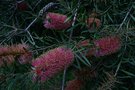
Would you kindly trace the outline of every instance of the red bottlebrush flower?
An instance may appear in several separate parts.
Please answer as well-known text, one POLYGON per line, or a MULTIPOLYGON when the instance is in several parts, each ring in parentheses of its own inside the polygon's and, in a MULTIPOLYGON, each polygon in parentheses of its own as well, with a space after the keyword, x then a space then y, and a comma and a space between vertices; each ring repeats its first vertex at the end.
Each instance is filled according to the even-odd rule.
POLYGON ((25 11, 28 7, 27 3, 23 0, 22 1, 18 1, 16 4, 18 10, 23 11, 25 11))
POLYGON ((71 25, 71 21, 65 21, 67 20, 67 16, 65 15, 60 14, 56 13, 53 13, 49 12, 46 16, 45 20, 44 21, 44 27, 46 27, 48 29, 54 29, 61 30, 69 28, 71 25))
POLYGON ((29 47, 28 45, 24 44, 17 44, 19 45, 6 46, 1 46, 0 49, 0 56, 4 56, 11 55, 23 54, 27 52, 29 47))
POLYGON ((89 50, 90 45, 90 41, 91 40, 87 39, 85 40, 84 40, 78 43, 77 46, 78 48, 82 48, 85 49, 81 52, 85 55, 87 55, 87 53, 89 50))
POLYGON ((89 16, 90 17, 96 17, 100 14, 96 12, 94 10, 89 16))
POLYGON ((67 88, 66 86, 65 90, 81 90, 83 84, 81 80, 77 79, 73 79, 75 80, 72 80, 67 83, 67 88))
POLYGON ((74 57, 74 55, 71 49, 70 49, 63 47, 59 47, 54 49, 53 49, 49 51, 44 54, 43 54, 35 60, 32 62, 32 64, 35 70, 34 71, 36 75, 35 77, 34 75, 34 80, 37 79, 35 80, 40 79, 42 83, 44 81, 45 81, 52 77, 56 74, 63 70, 64 68, 69 66, 73 61, 74 57))
POLYGON ((20 58, 19 56, 18 60, 20 64, 24 64, 31 63, 32 59, 32 53, 31 52, 27 52, 27 53, 20 55, 20 58))
POLYGON ((89 29, 98 28, 100 27, 101 23, 100 19, 91 17, 92 18, 88 18, 86 21, 87 25, 89 29), (95 27, 92 26, 95 25, 95 27))
POLYGON ((14 56, 10 55, 4 57, 0 57, 0 67, 6 65, 4 64, 8 65, 12 64, 15 60, 14 61, 14 56))
POLYGON ((87 57, 89 57, 94 55, 96 50, 96 48, 91 48, 87 51, 86 56, 87 57))
POLYGON ((117 36, 108 36, 110 37, 105 37, 94 41, 94 46, 95 44, 94 49, 93 47, 90 51, 89 49, 89 52, 94 52, 92 54, 97 57, 108 55, 116 52, 120 49, 121 45, 121 42, 119 37, 117 36))
POLYGON ((77 47, 82 47, 89 46, 90 40, 88 39, 83 41, 82 41, 77 44, 77 47))

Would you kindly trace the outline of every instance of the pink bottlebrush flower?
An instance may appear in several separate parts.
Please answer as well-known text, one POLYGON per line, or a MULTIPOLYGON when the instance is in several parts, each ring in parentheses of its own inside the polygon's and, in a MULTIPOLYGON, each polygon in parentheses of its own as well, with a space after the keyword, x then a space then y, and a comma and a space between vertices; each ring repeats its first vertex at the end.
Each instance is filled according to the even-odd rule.
POLYGON ((34 74, 35 72, 36 76, 34 76, 34 80, 37 79, 35 80, 39 79, 42 81, 40 82, 45 81, 52 77, 56 74, 63 70, 64 68, 69 66, 73 61, 74 57, 74 55, 71 49, 69 49, 65 47, 59 47, 54 49, 53 49, 49 51, 44 54, 43 54, 32 62, 32 64, 35 70, 34 69, 34 74))
POLYGON ((91 57, 92 54, 97 57, 102 56, 108 55, 116 52, 120 49, 121 45, 121 42, 119 37, 117 36, 108 36, 110 37, 105 37, 94 41, 94 46, 95 44, 94 48, 93 48, 90 50, 89 51, 90 54, 91 52, 91 55, 89 54, 91 57))
POLYGON ((27 52, 29 47, 28 45, 24 44, 17 44, 19 45, 6 46, 0 46, 0 56, 4 56, 11 55, 23 54, 27 52))
POLYGON ((0 57, 0 67, 6 65, 4 64, 8 65, 12 64, 15 60, 14 61, 14 56, 10 55, 4 57, 0 57))
POLYGON ((17 1, 16 5, 17 9, 21 11, 25 11, 28 7, 28 4, 23 0, 21 1, 17 1))
POLYGON ((84 40, 78 43, 77 46, 78 47, 84 47, 89 46, 90 41, 91 40, 87 39, 85 40, 84 40))
POLYGON ((86 49, 82 51, 83 54, 87 56, 87 54, 91 45, 90 44, 90 39, 85 39, 87 40, 84 40, 76 44, 78 45, 75 45, 79 48, 83 48, 86 49))
POLYGON ((20 64, 24 64, 31 63, 32 59, 32 53, 30 52, 26 52, 28 53, 21 54, 19 58, 18 59, 18 60, 20 64))
POLYGON ((86 55, 86 57, 89 57, 94 55, 96 50, 97 49, 93 47, 89 49, 88 48, 86 55))
POLYGON ((86 21, 87 25, 89 29, 98 28, 100 27, 101 23, 100 19, 91 17, 92 18, 88 18, 86 21), (92 26, 95 25, 95 27, 92 26))
POLYGON ((65 90, 81 90, 83 83, 82 81, 78 79, 73 79, 75 80, 72 80, 68 82, 66 87, 65 90))
POLYGON ((61 30, 69 28, 71 25, 71 21, 65 21, 67 20, 67 16, 65 15, 60 14, 56 13, 53 13, 49 12, 46 16, 45 20, 44 21, 44 27, 46 27, 48 29, 54 29, 61 30))

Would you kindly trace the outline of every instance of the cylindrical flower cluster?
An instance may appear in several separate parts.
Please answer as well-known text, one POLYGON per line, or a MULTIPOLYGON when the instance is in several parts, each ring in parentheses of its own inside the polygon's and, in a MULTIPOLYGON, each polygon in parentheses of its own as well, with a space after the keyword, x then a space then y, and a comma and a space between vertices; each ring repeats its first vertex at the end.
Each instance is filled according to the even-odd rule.
POLYGON ((18 57, 18 60, 20 64, 26 64, 31 63, 32 59, 32 53, 30 52, 26 52, 28 53, 23 54, 18 57))
POLYGON ((53 13, 49 12, 49 14, 48 12, 44 21, 44 27, 48 29, 50 29, 63 30, 69 28, 71 25, 71 21, 67 21, 67 16, 65 15, 60 14, 56 13, 53 13))
POLYGON ((68 82, 66 87, 65 90, 81 90, 83 83, 81 80, 77 79, 74 79, 68 82))
POLYGON ((84 40, 78 43, 77 46, 78 48, 83 47, 88 47, 90 45, 90 41, 91 40, 88 39, 84 40))
POLYGON ((31 62, 32 58, 32 54, 33 53, 29 52, 28 48, 29 50, 29 46, 25 44, 16 44, 18 45, 5 46, 1 46, 0 49, 0 66, 5 66, 5 64, 9 65, 13 63, 15 60, 16 58, 18 60, 20 64, 25 64, 31 62))
POLYGON ((25 11, 28 7, 28 4, 23 0, 19 1, 17 1, 16 4, 17 9, 21 11, 25 11))
POLYGON ((0 57, 0 67, 5 65, 9 65, 13 63, 14 61, 14 56, 12 55, 7 55, 9 56, 0 57))
POLYGON ((87 47, 86 56, 89 56, 87 57, 92 56, 98 57, 108 55, 116 52, 120 49, 121 45, 121 41, 119 36, 107 36, 109 37, 99 38, 101 39, 91 41, 91 47, 90 48, 87 46, 90 46, 90 41, 88 39, 81 42, 77 44, 77 47, 87 47), (94 44, 92 47, 92 42, 94 44))
POLYGON ((1 46, 0 49, 0 56, 14 55, 18 54, 22 54, 26 53, 29 47, 28 45, 24 44, 16 44, 18 45, 6 46, 1 46))
POLYGON ((91 53, 92 54, 97 57, 108 55, 109 55, 116 52, 120 49, 121 45, 120 37, 116 36, 108 36, 110 37, 105 37, 94 41, 94 48, 90 49, 87 55, 88 57, 91 53))
POLYGON ((35 77, 34 75, 34 80, 41 80, 39 81, 43 82, 47 80, 55 75, 61 71, 65 68, 69 66, 73 61, 74 59, 74 55, 71 49, 64 47, 61 46, 61 47, 56 48, 49 51, 44 54, 43 54, 39 57, 35 59, 32 63, 34 69, 35 77))
POLYGON ((101 22, 100 19, 92 17, 91 17, 86 20, 86 21, 88 29, 99 28, 101 26, 101 22))

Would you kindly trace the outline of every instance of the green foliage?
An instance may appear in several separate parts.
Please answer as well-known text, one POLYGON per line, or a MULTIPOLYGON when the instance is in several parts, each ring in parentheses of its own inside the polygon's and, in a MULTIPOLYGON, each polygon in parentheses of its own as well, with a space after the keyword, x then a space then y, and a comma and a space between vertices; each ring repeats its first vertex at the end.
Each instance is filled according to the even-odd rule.
MULTIPOLYGON (((25 43, 30 45, 33 53, 33 59, 37 57, 44 52, 59 46, 64 45, 71 47, 74 52, 76 57, 74 62, 72 66, 67 70, 66 77, 66 82, 74 78, 74 70, 81 70, 82 67, 87 67, 99 73, 93 80, 86 81, 86 86, 84 90, 126 90, 134 90, 135 88, 135 50, 135 1, 133 0, 79 0, 63 0, 25 0, 28 6, 26 10, 22 11, 17 8, 16 4, 17 4, 16 0, 1 0, 0 3, 0 45, 9 45, 21 43, 25 43), (114 54, 107 56, 100 57, 96 58, 97 57, 92 57, 88 58, 83 55, 81 51, 85 50, 86 48, 77 49, 76 44, 80 41, 91 38, 93 40, 110 35, 117 35, 121 36, 122 44, 120 51, 114 54), (38 17, 39 11, 46 5, 51 2, 55 2, 60 4, 56 7, 51 8, 47 11, 51 12, 55 12, 67 15, 68 16, 68 20, 72 20, 77 12, 76 20, 74 25, 68 29, 63 31, 59 31, 47 29, 43 27, 43 21, 45 17, 45 13, 42 17, 38 17), (88 29, 86 25, 86 19, 94 12, 98 13, 96 17, 101 20, 102 24, 99 29, 94 29, 93 31, 88 29), (30 24, 36 17, 37 19, 27 31, 25 31, 26 27, 30 25, 30 24), (113 72, 110 75, 109 72, 113 72)), ((42 89, 49 90, 61 90, 62 84, 62 77, 63 73, 58 74, 58 75, 44 83, 34 82, 32 80, 33 73, 30 71, 32 70, 31 65, 22 65, 16 62, 12 65, 4 67, 0 67, 0 90, 44 90, 42 89)))

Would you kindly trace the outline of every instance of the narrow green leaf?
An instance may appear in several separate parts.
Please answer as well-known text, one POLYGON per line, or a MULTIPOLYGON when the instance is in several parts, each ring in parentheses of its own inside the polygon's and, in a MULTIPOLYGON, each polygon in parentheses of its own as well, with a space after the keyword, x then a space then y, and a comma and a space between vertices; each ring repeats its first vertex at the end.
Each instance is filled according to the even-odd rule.
POLYGON ((135 74, 132 73, 124 70, 121 70, 121 71, 130 76, 135 77, 135 74))
POLYGON ((135 17, 132 15, 130 15, 133 21, 134 20, 135 22, 135 17))

